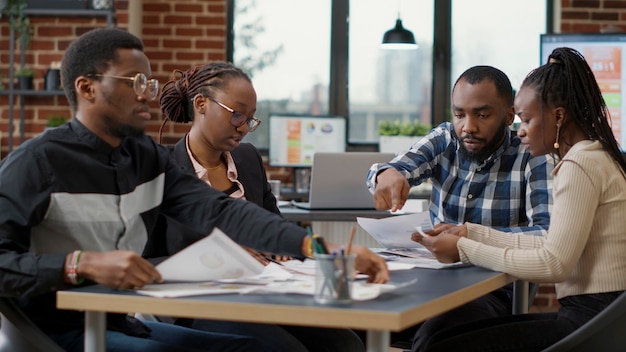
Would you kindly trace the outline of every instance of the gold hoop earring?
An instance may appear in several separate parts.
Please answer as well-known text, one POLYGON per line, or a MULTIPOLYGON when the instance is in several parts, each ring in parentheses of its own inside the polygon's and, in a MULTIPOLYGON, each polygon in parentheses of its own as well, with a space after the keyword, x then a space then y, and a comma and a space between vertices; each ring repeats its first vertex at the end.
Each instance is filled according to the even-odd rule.
POLYGON ((560 146, 559 142, 559 137, 560 127, 561 127, 560 123, 557 123, 556 126, 557 127, 555 143, 554 143, 553 147, 558 150, 560 146))

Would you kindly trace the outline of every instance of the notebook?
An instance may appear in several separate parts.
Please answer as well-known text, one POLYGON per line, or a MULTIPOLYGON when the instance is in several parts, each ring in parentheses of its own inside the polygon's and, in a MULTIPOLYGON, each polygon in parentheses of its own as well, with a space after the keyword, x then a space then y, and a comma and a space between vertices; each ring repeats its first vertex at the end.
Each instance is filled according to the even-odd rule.
POLYGON ((312 167, 308 202, 292 202, 297 207, 307 209, 375 209, 374 205, 373 196, 366 187, 366 181, 367 172, 373 163, 387 162, 391 161, 395 155, 391 153, 365 152, 350 152, 336 153, 318 152, 314 154, 312 167))

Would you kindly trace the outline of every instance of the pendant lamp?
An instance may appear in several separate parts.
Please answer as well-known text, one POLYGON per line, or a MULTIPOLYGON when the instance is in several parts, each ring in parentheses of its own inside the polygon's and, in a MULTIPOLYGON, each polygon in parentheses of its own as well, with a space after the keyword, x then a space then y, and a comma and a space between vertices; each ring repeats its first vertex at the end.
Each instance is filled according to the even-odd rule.
POLYGON ((413 33, 403 27, 402 22, 400 18, 397 18, 395 27, 385 33, 383 37, 382 43, 381 47, 388 49, 414 49, 418 48, 413 33))
POLYGON ((381 47, 387 49, 418 49, 413 33, 403 27, 402 22, 400 18, 400 0, 398 0, 398 17, 396 21, 395 27, 388 31, 384 34, 382 42, 381 47))

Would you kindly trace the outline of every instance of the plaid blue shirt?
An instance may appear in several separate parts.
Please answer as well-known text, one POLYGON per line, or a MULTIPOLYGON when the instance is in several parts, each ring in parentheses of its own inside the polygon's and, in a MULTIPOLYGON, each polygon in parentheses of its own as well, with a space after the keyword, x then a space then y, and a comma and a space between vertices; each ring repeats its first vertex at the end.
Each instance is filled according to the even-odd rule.
POLYGON ((416 186, 429 179, 432 183, 432 192, 429 210, 433 223, 457 223, 472 222, 510 232, 527 232, 536 235, 545 234, 549 224, 549 216, 552 204, 552 177, 553 161, 545 156, 533 157, 524 148, 519 137, 509 130, 502 146, 487 160, 480 164, 461 158, 458 152, 460 147, 459 142, 453 135, 453 124, 445 122, 433 129, 429 134, 414 144, 406 153, 397 155, 390 163, 373 164, 367 174, 367 186, 373 193, 377 173, 388 168, 395 168, 407 178, 411 186, 416 186))

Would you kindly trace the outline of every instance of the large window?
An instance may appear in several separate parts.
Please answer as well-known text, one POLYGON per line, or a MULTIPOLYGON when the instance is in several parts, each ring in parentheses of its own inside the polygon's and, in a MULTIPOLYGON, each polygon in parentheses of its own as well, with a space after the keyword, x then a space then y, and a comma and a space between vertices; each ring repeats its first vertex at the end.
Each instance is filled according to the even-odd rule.
POLYGON ((351 0, 349 9, 350 13, 349 42, 349 139, 351 143, 378 142, 378 125, 381 120, 399 120, 404 121, 419 120, 430 124, 431 117, 430 108, 431 102, 433 19, 433 0, 401 0, 396 3, 386 2, 384 7, 379 0, 351 0), (414 34, 418 47, 406 49, 385 49, 381 47, 383 34, 394 27, 399 16, 402 21, 402 25, 414 34))
POLYGON ((234 12, 234 48, 233 63, 250 73, 257 95, 257 116, 263 121, 257 130, 246 137, 247 141, 251 142, 261 149, 266 149, 269 145, 268 118, 270 114, 308 114, 313 115, 328 114, 328 91, 329 81, 331 0, 298 1, 284 0, 257 1, 252 0, 236 0, 234 12))
POLYGON ((540 65, 540 34, 546 33, 546 0, 509 1, 493 0, 452 0, 452 44, 451 73, 452 83, 466 69, 475 65, 490 65, 498 68, 507 74, 513 86, 517 90, 530 70, 540 65))
MULTIPOLYGON (((450 91, 433 93, 433 85, 442 71, 452 84, 461 72, 473 65, 491 65, 499 68, 509 75, 515 89, 528 72, 539 64, 539 34, 546 32, 546 0, 511 1, 493 0, 400 0, 396 2, 382 2, 374 0, 230 0, 234 2, 233 18, 233 60, 236 65, 249 70, 258 95, 257 116, 264 120, 272 113, 348 115, 348 142, 354 146, 378 143, 378 123, 382 120, 420 120, 427 123, 449 120, 448 106, 450 91), (392 28, 399 15, 406 29, 412 31, 419 47, 412 50, 387 50, 380 47, 384 32, 392 28), (442 32, 436 21, 442 21, 441 9, 444 2, 451 14, 443 13, 450 25, 442 32), (450 60, 441 60, 447 51, 450 60)), ((262 150, 268 147, 270 136, 265 123, 246 139, 262 150)))

